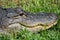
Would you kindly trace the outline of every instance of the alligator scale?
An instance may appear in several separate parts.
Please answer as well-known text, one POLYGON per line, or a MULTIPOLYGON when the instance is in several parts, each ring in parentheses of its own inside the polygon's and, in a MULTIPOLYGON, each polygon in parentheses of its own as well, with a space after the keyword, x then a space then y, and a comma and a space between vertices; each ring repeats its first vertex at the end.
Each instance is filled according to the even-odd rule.
MULTIPOLYGON (((18 30, 19 29, 23 29, 24 28, 28 30, 29 31, 34 32, 38 32, 40 30, 48 29, 52 27, 53 25, 57 24, 57 19, 58 21, 57 15, 54 13, 48 13, 40 12, 35 14, 27 12, 26 12, 20 8, 9 8, 3 9, 5 8, 0 8, 0 32, 5 32, 5 30, 9 29, 7 30, 11 29, 9 30, 17 29, 18 30)), ((15 31, 16 31, 17 30, 15 30, 15 31)))

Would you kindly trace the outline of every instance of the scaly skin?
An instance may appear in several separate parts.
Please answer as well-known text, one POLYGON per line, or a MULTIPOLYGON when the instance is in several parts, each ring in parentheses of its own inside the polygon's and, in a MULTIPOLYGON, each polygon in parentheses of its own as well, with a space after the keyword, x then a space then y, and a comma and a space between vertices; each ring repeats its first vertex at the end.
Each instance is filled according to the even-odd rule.
MULTIPOLYGON (((54 25, 58 23, 57 22, 58 18, 57 18, 56 14, 52 13, 45 13, 41 12, 34 14, 33 14, 26 12, 20 8, 5 8, 7 9, 0 8, 0 19, 3 19, 1 20, 0 21, 0 28, 1 32, 5 32, 5 31, 10 29, 10 30, 19 29, 17 30, 21 29, 25 28, 26 29, 29 31, 34 32, 39 32, 37 31, 48 29, 54 25)), ((15 31, 16 31, 16 30, 15 30, 15 31)))

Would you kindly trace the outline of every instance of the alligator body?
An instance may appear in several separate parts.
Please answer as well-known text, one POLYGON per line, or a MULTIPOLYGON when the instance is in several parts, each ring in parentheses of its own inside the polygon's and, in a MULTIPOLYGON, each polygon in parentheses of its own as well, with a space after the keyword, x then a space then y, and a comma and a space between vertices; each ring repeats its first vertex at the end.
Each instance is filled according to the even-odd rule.
MULTIPOLYGON (((17 29, 21 29, 25 28, 29 31, 34 32, 38 32, 40 30, 48 29, 54 25, 56 24, 58 19, 56 14, 52 13, 45 13, 41 12, 34 14, 33 14, 26 12, 20 8, 5 8, 7 9, 0 8, 0 31, 3 32, 7 29, 9 30, 10 29, 11 30, 17 28, 17 29)), ((15 31, 16 31, 16 30, 15 29, 15 31)))

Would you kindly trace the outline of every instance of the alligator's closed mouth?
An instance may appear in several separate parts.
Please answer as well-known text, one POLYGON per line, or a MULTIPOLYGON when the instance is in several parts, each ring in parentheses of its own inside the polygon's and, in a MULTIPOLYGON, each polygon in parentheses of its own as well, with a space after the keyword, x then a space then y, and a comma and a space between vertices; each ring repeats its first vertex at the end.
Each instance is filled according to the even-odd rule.
POLYGON ((20 23, 20 25, 21 25, 28 28, 32 28, 40 26, 45 27, 50 27, 57 24, 57 20, 52 23, 48 25, 46 24, 39 24, 32 26, 28 26, 20 23))

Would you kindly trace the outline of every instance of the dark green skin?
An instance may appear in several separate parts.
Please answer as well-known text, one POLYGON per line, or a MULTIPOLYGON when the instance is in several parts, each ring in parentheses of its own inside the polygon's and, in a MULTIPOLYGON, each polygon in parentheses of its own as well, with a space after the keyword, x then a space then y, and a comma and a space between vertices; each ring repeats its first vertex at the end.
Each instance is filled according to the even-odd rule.
POLYGON ((57 17, 55 13, 48 13, 40 12, 35 14, 27 12, 26 12, 20 8, 5 8, 7 9, 0 8, 0 28, 1 30, 9 28, 8 26, 14 24, 15 23, 19 23, 19 24, 28 28, 32 28, 38 25, 42 26, 52 24, 56 21, 57 21, 57 17))

